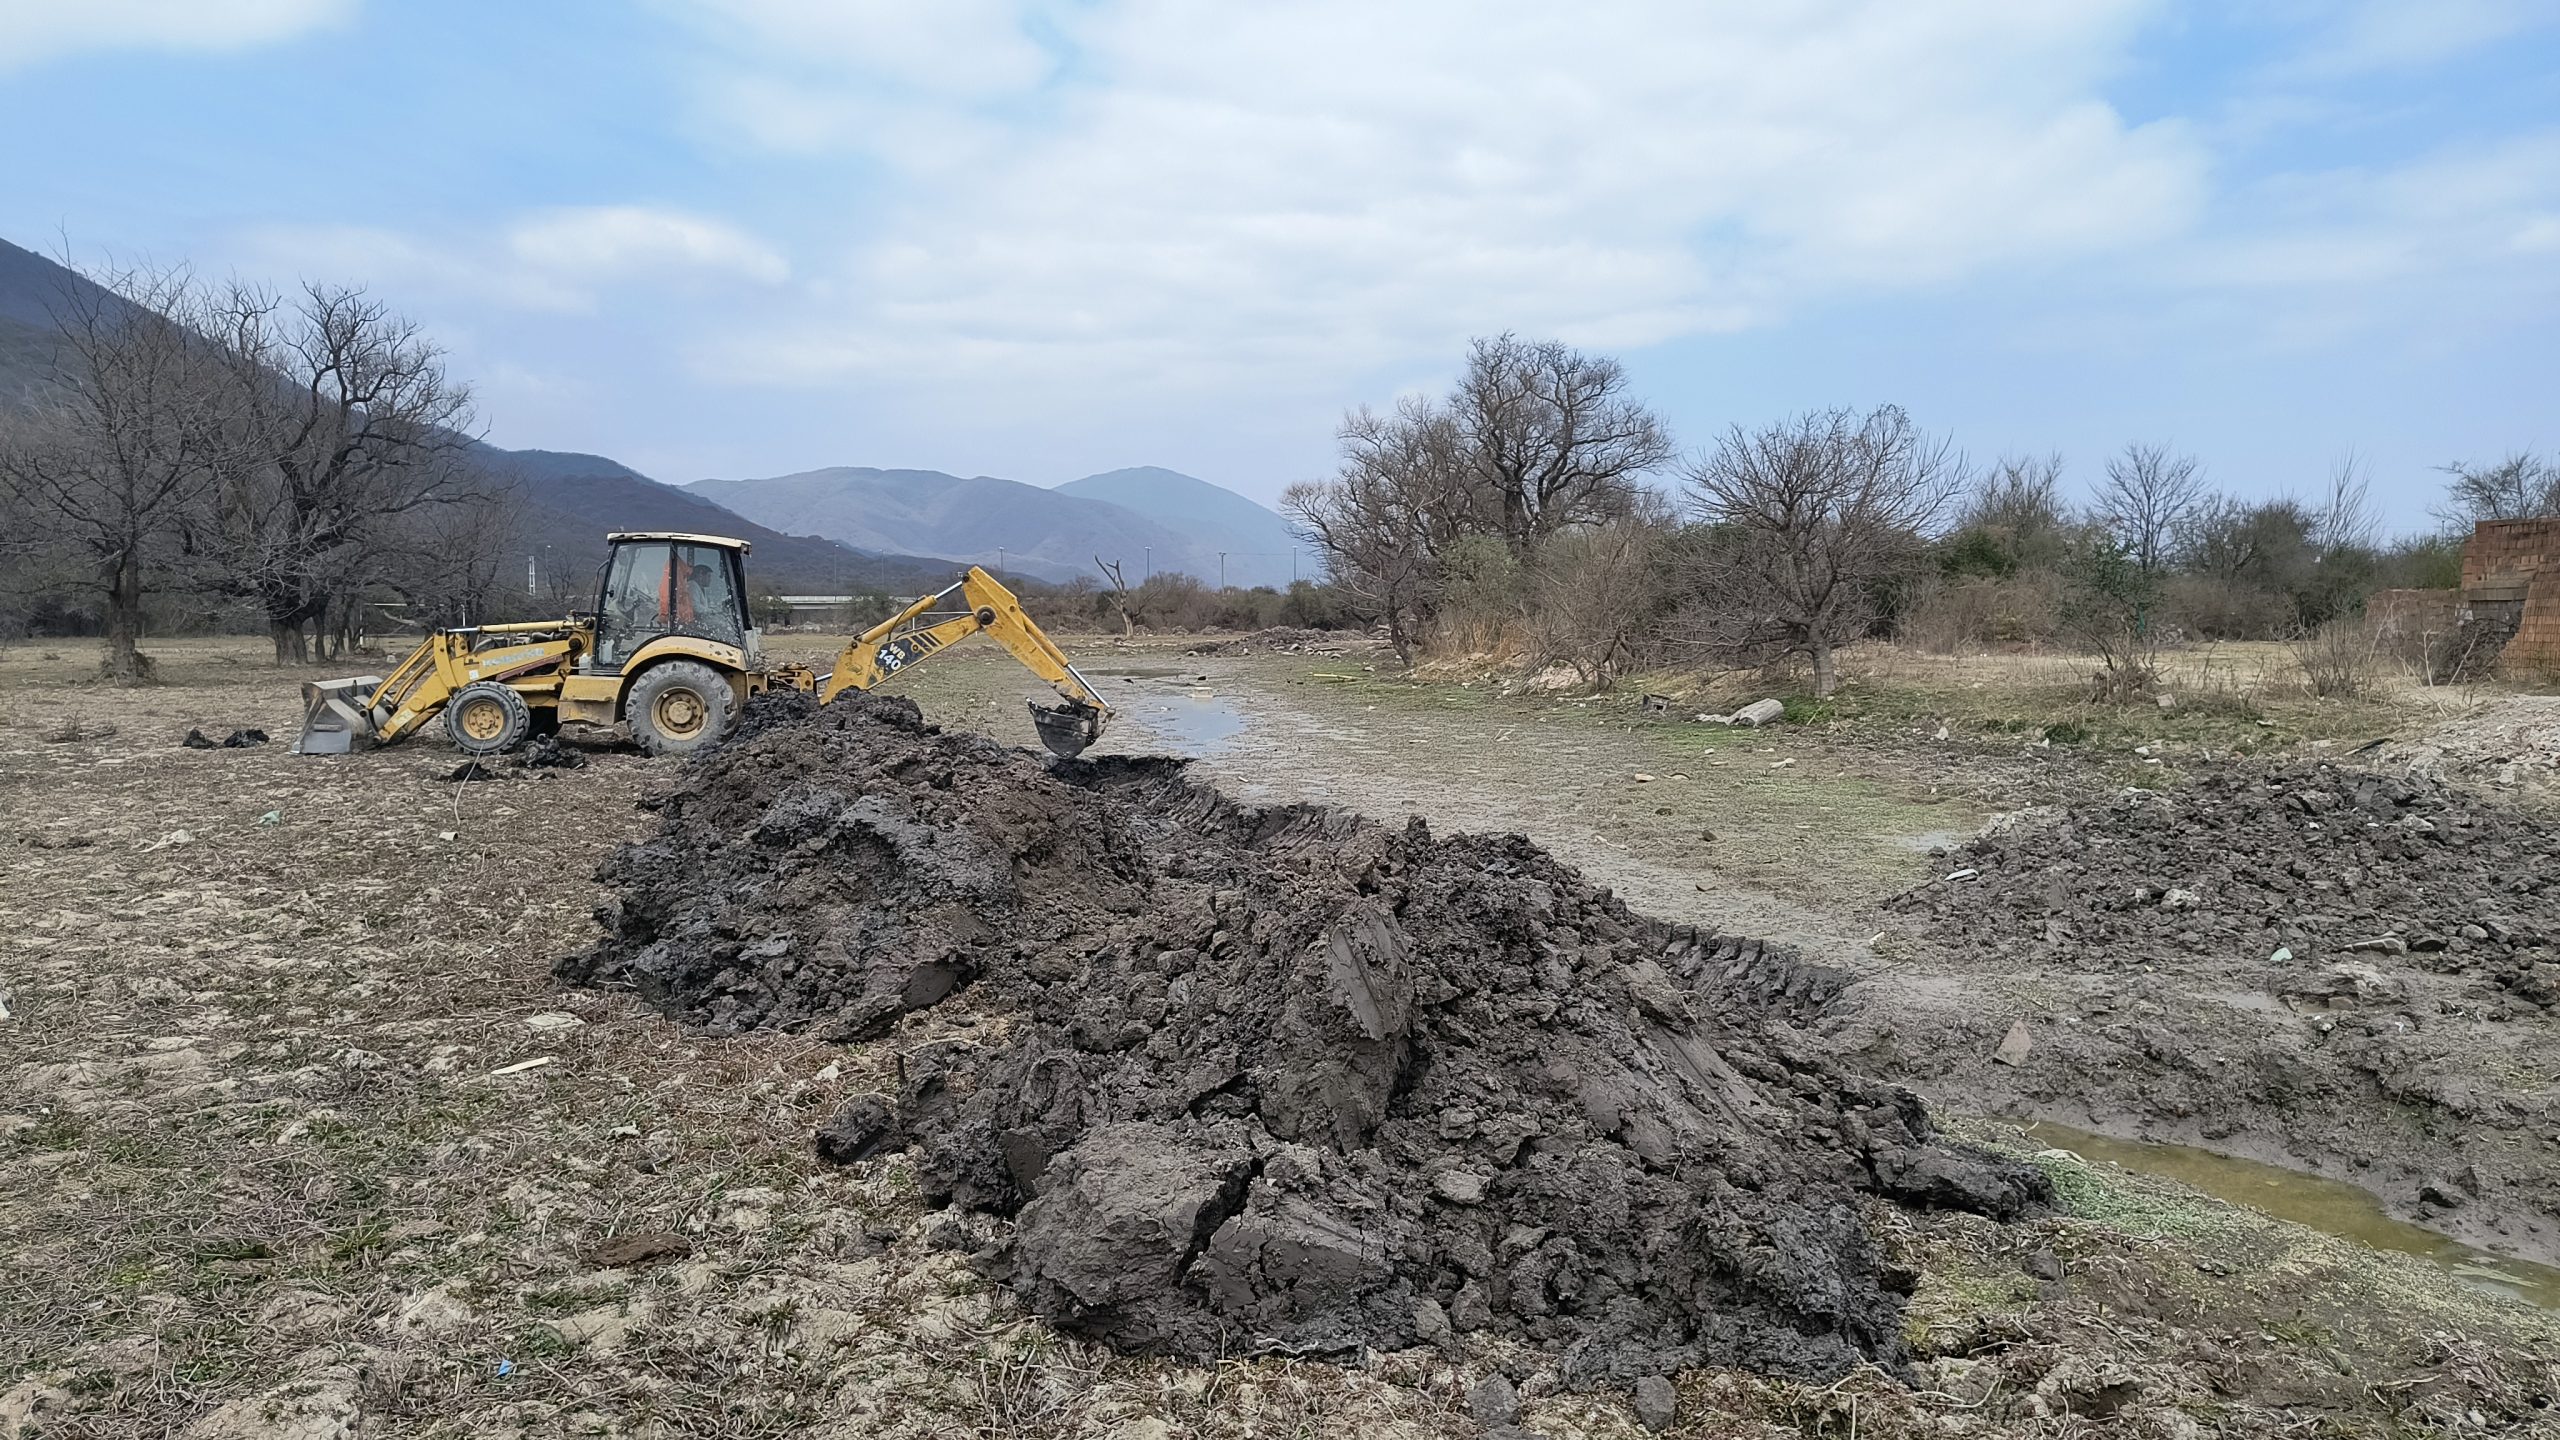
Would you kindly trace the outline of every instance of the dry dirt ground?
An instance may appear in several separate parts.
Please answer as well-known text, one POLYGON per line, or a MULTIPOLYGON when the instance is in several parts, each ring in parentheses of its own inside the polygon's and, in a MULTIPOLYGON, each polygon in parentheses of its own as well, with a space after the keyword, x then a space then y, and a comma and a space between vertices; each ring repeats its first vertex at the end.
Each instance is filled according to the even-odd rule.
MULTIPOLYGON (((924 1212, 903 1160, 820 1166, 807 1138, 843 1094, 882 1087, 905 1038, 841 1048, 781 1033, 721 1039, 688 1032, 623 997, 555 986, 551 960, 591 940, 595 864, 649 819, 634 806, 667 772, 623 747, 584 748, 588 765, 461 783, 439 738, 340 760, 291 756, 297 685, 237 641, 162 645, 165 684, 138 693, 90 686, 85 646, 0 649, 0 1383, 0 1436, 408 1435, 1417 1436, 1480 1434, 1469 1387, 1498 1371, 1519 1383, 1527 1430, 1556 1437, 1643 1434, 1622 1396, 1562 1394, 1532 1359, 1478 1346, 1372 1356, 1356 1367, 1266 1359, 1200 1365, 1127 1358, 1064 1340, 1015 1311, 968 1267, 965 1223, 924 1212), (179 738, 252 725, 277 737, 264 748, 186 750, 179 738)), ((1882 976, 1925 974, 1956 1009, 2010 1003, 1937 960, 1900 953, 1876 905, 1993 813, 2117 784, 2147 768, 2131 746, 2055 744, 1953 702, 1822 715, 1786 731, 1717 732, 1604 699, 1388 682, 1360 656, 1202 657, 1095 646, 1080 652, 1129 712, 1112 747, 1204 751, 1203 771, 1250 799, 1315 798, 1446 827, 1522 829, 1656 913, 1782 936, 1882 976)), ((1980 1118, 1966 1133, 2037 1155, 2067 1199, 2065 1214, 2014 1225, 1878 1211, 1877 1226, 1924 1276, 1907 1321, 1915 1369, 1811 1387, 1713 1371, 1681 1376, 1675 1435, 2451 1435, 2552 1433, 2560 1324, 2412 1258, 2377 1252, 2070 1155, 1980 1118)), ((912 678, 929 717, 1028 743, 1024 682, 999 654, 965 654, 912 678)), ((2190 750, 2276 741, 2180 718, 2156 740, 2172 764, 2190 750)), ((2374 716, 2282 723, 2302 746, 2374 716)))

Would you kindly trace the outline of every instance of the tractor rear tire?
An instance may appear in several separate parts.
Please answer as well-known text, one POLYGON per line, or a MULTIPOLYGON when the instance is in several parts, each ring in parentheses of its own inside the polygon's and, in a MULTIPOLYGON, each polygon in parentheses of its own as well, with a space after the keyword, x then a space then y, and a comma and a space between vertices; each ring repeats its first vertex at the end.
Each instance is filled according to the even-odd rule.
POLYGON ((715 742, 730 730, 738 712, 735 691, 727 678, 706 663, 678 659, 646 670, 627 692, 625 714, 634 737, 646 754, 686 756, 715 742))
POLYGON ((485 681, 465 686, 449 700, 444 717, 446 731, 458 749, 475 758, 492 756, 514 750, 526 740, 533 727, 531 708, 521 694, 506 685, 485 681))

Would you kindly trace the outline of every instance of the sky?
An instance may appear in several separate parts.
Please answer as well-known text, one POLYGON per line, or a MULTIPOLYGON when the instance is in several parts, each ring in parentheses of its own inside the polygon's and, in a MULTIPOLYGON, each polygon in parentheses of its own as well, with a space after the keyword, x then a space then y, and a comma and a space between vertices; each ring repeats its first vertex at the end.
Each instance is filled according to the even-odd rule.
POLYGON ((2550 0, 1582 0, 1184 0, 439 0, 0 0, 0 237, 84 263, 183 262, 205 275, 365 284, 433 331, 495 444, 602 452, 670 482, 857 464, 993 474, 1045 484, 1124 465, 1167 465, 1263 499, 1330 470, 1343 411, 1447 385, 1470 337, 1508 331, 1614 354, 1692 454, 1724 432, 1816 407, 1897 403, 1978 458, 2058 451, 2080 487, 2128 440, 2173 445, 2233 494, 2313 493, 2351 455, 2395 529, 2423 525, 2447 464, 2560 442, 2560 4, 2550 0))

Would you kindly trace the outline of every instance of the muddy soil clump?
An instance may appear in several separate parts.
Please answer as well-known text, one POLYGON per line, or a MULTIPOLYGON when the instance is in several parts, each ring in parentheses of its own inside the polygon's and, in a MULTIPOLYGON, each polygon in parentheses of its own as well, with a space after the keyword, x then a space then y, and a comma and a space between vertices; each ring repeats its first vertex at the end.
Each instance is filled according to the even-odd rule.
POLYGON ((1951 857, 1949 878, 1894 901, 1950 946, 2051 959, 2077 969, 2186 969, 2202 961, 2233 962, 2253 972, 2265 989, 2296 1008, 2363 1008, 2409 995, 2408 975, 2468 979, 2477 1013, 2488 1019, 2539 1019, 2560 1001, 2560 890, 2560 830, 2500 804, 2430 779, 2312 764, 2224 767, 2177 791, 2130 790, 2067 811, 2049 824, 1974 840, 1951 857))
POLYGON ((571 982, 629 987, 670 1014, 716 1032, 784 1026, 847 1042, 904 1034, 897 1093, 856 1098, 818 1138, 822 1154, 847 1161, 907 1149, 929 1197, 1007 1218, 983 1261, 1053 1324, 1129 1349, 1204 1358, 1260 1351, 1333 1356, 1487 1331, 1549 1349, 1569 1384, 1617 1385, 1707 1362, 1826 1379, 1866 1360, 1900 1364, 1902 1301, 1918 1277, 1869 1232, 1876 1198, 2016 1216, 2050 1201, 2037 1170, 1939 1141, 1910 1093, 1847 1073, 1800 1043, 1786 1019, 1827 1002, 1840 978, 1759 943, 1645 919, 1520 837, 1439 837, 1325 808, 1241 806, 1161 759, 1049 762, 978 736, 937 732, 906 701, 850 697, 815 713, 777 701, 748 734, 699 757, 659 801, 659 832, 606 863, 605 939, 559 967, 571 982), (946 1005, 978 1017, 968 1030, 901 1020, 946 1005))

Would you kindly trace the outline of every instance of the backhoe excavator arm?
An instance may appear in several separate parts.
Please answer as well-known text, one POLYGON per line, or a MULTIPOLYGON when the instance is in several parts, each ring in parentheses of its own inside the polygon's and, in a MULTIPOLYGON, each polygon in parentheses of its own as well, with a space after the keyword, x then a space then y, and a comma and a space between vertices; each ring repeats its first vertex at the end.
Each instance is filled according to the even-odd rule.
POLYGON ((1058 755, 1074 757, 1098 737, 1113 715, 1108 705, 1021 607, 1013 594, 982 569, 972 566, 958 582, 938 593, 920 598, 903 611, 848 642, 818 693, 822 704, 848 689, 867 692, 885 679, 975 633, 988 633, 1061 696, 1060 706, 1030 706, 1036 729, 1046 747, 1058 755))

